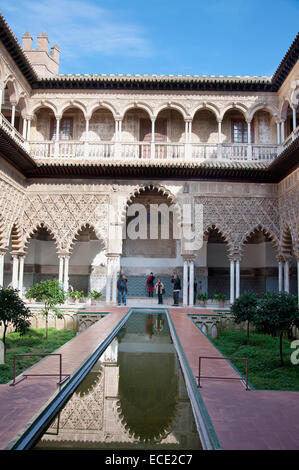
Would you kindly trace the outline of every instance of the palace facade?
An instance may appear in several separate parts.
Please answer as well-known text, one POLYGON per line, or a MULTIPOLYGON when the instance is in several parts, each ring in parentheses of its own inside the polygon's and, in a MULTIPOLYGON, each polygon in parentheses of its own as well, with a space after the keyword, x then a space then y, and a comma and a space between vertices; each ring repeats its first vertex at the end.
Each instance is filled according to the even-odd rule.
POLYGON ((299 232, 299 34, 293 41, 274 74, 270 77, 228 76, 59 75, 59 46, 50 47, 47 33, 38 35, 36 50, 29 32, 24 33, 21 47, 4 18, 0 15, 0 251, 0 285, 17 287, 23 295, 29 286, 44 279, 59 278, 67 291, 71 285, 75 290, 102 290, 107 303, 116 303, 116 283, 119 272, 126 273, 130 297, 146 297, 146 277, 152 272, 164 282, 168 296, 172 294, 170 279, 174 271, 182 278, 182 303, 193 305, 193 279, 197 282, 199 292, 226 293, 231 303, 246 289, 259 292, 284 290, 298 295, 299 232), (171 209, 169 237, 163 237, 160 229, 156 237, 140 237, 140 230, 150 232, 152 216, 151 206, 162 205, 171 209), (134 220, 135 208, 145 207, 145 220, 135 226, 136 237, 128 236, 128 228, 134 220), (189 243, 182 234, 187 226, 200 239, 201 243, 189 243), (173 236, 179 227, 181 236, 173 236))

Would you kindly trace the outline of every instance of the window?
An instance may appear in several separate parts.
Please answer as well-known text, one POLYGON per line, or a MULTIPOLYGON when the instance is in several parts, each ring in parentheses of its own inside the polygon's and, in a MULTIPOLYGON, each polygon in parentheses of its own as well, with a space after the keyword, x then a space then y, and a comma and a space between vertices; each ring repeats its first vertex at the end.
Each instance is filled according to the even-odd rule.
POLYGON ((232 121, 232 142, 235 143, 248 143, 248 126, 246 121, 244 120, 234 120, 236 121, 232 121))
MULTIPOLYGON (((60 124, 59 140, 71 140, 73 137, 73 119, 72 117, 69 117, 61 119, 60 124)), ((56 120, 52 118, 51 123, 50 136, 50 140, 56 140, 56 120)))

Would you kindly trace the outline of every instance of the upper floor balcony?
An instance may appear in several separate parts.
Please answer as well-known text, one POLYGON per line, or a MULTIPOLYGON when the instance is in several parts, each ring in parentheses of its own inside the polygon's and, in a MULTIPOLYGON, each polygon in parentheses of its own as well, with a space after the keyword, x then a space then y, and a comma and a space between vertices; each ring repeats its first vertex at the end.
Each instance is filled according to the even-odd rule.
POLYGON ((271 161, 299 135, 299 126, 292 128, 292 121, 280 123, 266 110, 262 109, 257 110, 249 121, 240 110, 235 108, 228 109, 221 120, 209 108, 201 108, 194 114, 193 119, 187 119, 176 109, 164 108, 154 118, 147 113, 145 109, 135 107, 128 109, 122 117, 115 117, 109 109, 99 106, 87 120, 81 109, 69 106, 60 117, 55 116, 53 110, 41 105, 30 119, 25 118, 15 109, 3 108, 0 117, 0 124, 35 160, 87 160, 98 161, 110 159, 117 160, 168 160, 200 162, 204 160, 235 161, 271 161))

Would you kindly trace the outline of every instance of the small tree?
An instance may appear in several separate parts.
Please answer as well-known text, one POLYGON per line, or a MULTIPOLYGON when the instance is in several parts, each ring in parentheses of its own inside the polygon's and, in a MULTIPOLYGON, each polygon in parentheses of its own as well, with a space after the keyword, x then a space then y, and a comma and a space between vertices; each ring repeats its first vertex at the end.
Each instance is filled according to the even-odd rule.
POLYGON ((259 297, 253 292, 247 291, 241 294, 239 298, 235 300, 231 307, 231 312, 234 318, 234 321, 238 324, 244 321, 247 321, 247 344, 249 344, 249 325, 253 320, 256 314, 258 305, 260 301, 259 297))
POLYGON ((18 291, 11 288, 0 288, 0 325, 3 324, 4 329, 3 336, 2 340, 4 345, 4 363, 6 360, 6 334, 8 326, 10 323, 14 326, 15 330, 22 335, 26 333, 29 328, 30 324, 30 318, 32 315, 30 311, 26 306, 23 301, 18 295, 18 291))
POLYGON ((48 318, 50 311, 54 312, 58 318, 61 318, 62 316, 59 310, 56 306, 65 302, 66 297, 63 289, 60 284, 58 280, 46 280, 34 285, 27 290, 26 298, 32 298, 39 302, 44 303, 44 307, 42 310, 42 312, 46 318, 46 339, 48 339, 48 318))
POLYGON ((280 357, 281 365, 284 366, 283 357, 282 342, 283 334, 291 331, 293 325, 299 326, 299 311, 296 299, 296 297, 286 292, 272 293, 274 292, 266 292, 261 302, 256 316, 255 317, 254 322, 258 328, 263 328, 264 332, 276 336, 279 332, 280 340, 280 357))

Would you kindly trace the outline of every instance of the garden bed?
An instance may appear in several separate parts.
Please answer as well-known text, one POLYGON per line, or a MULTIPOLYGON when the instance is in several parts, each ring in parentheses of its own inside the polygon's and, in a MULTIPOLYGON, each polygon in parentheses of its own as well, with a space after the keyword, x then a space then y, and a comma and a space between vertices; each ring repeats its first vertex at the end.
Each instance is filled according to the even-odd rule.
MULTIPOLYGON (((57 330, 54 328, 48 328, 48 338, 46 341, 46 328, 36 329, 31 328, 23 337, 18 333, 11 333, 6 336, 6 364, 0 364, 0 384, 8 383, 13 377, 13 357, 15 354, 34 353, 49 353, 53 352, 59 348, 64 344, 73 338, 76 334, 76 330, 57 330)), ((39 357, 21 357, 17 359, 16 371, 16 375, 20 374, 25 370, 42 359, 39 357)))
MULTIPOLYGON (((291 340, 283 339, 283 350, 284 366, 280 366, 279 341, 279 337, 273 337, 268 335, 252 333, 250 335, 250 343, 248 346, 246 332, 228 331, 223 331, 221 336, 212 340, 213 344, 221 351, 224 356, 239 357, 249 358, 249 381, 253 387, 257 389, 272 390, 280 390, 299 391, 299 365, 293 365, 290 359, 291 355, 294 350, 290 348, 291 340)), ((237 368, 242 375, 245 375, 245 364, 241 361, 233 361, 233 365, 237 368)))

